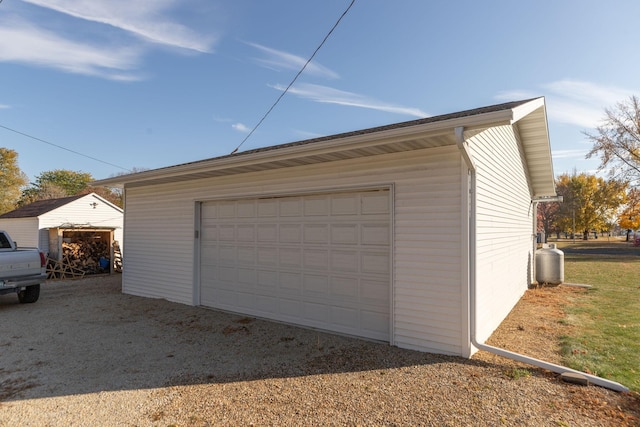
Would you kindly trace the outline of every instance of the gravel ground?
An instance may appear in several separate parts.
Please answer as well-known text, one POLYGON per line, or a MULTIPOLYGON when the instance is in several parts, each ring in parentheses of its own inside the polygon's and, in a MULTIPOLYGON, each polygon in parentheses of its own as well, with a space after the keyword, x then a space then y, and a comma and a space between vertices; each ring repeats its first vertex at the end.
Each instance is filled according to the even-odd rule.
MULTIPOLYGON (((15 295, 0 296, 0 426, 198 426, 223 425, 435 425, 602 426, 639 425, 640 414, 638 394, 623 394, 593 386, 585 387, 563 383, 553 374, 481 352, 471 360, 403 350, 386 345, 173 303, 120 294, 120 275, 45 284, 39 302, 20 306, 15 295)), ((557 361, 553 326, 530 326, 531 313, 539 313, 543 322, 560 313, 543 313, 534 304, 553 306, 548 290, 531 290, 492 338, 492 343, 550 354, 549 361, 557 361)))

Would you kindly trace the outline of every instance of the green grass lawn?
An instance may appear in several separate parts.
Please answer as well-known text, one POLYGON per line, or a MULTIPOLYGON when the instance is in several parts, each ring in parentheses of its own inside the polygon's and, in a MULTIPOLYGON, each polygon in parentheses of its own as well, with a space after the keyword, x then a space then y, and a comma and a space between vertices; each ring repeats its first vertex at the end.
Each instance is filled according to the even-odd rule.
POLYGON ((567 322, 576 327, 571 336, 562 337, 562 346, 564 362, 569 367, 619 382, 634 391, 640 392, 640 248, 619 240, 598 239, 586 242, 578 241, 574 243, 570 241, 558 242, 558 247, 565 252, 565 282, 593 285, 589 290, 566 308, 567 322))

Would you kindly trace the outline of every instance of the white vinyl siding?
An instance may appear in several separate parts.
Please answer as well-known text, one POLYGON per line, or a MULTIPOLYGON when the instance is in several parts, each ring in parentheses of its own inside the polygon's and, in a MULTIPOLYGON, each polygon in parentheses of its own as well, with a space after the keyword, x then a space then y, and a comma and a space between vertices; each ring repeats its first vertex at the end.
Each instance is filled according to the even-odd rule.
POLYGON ((477 240, 477 273, 476 280, 477 312, 477 339, 482 343, 495 330, 524 293, 530 282, 532 242, 532 206, 527 174, 523 161, 521 149, 511 126, 504 126, 489 129, 471 138, 469 142, 477 170, 477 210, 476 214, 477 240))
POLYGON ((466 330, 462 320, 467 309, 463 304, 462 255, 460 228, 462 221, 462 172, 460 155, 456 147, 444 147, 260 172, 139 187, 126 187, 125 239, 127 246, 123 283, 123 292, 137 295, 163 298, 187 304, 197 304, 194 293, 196 248, 194 240, 196 202, 217 199, 301 194, 306 193, 339 191, 356 187, 394 187, 393 214, 392 328, 393 344, 406 348, 452 354, 461 354, 464 340, 461 331, 466 330))

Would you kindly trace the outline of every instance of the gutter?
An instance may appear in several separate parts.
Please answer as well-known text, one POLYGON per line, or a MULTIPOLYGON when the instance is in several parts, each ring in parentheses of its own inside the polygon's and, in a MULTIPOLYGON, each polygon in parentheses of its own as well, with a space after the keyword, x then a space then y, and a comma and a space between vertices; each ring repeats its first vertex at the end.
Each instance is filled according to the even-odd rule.
POLYGON ((476 168, 464 138, 464 127, 455 127, 456 144, 470 172, 470 200, 468 236, 469 266, 468 275, 470 306, 469 326, 471 344, 477 348, 494 354, 561 374, 571 373, 585 379, 590 383, 619 392, 629 392, 628 388, 614 381, 609 380, 538 359, 478 342, 476 336, 477 293, 476 284, 476 267, 477 263, 476 256, 476 199, 477 195, 476 168))

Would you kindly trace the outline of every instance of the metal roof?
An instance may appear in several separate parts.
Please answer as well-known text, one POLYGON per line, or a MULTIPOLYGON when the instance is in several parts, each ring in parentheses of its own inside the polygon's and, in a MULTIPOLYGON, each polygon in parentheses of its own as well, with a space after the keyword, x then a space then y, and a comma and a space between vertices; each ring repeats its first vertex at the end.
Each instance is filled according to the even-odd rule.
POLYGON ((525 154, 525 159, 535 196, 555 195, 555 189, 544 98, 537 98, 527 100, 505 103, 448 114, 301 141, 261 148, 193 162, 96 181, 92 185, 135 187, 165 183, 298 166, 405 151, 456 144, 454 129, 462 126, 467 132, 478 131, 497 125, 516 125, 525 154))

